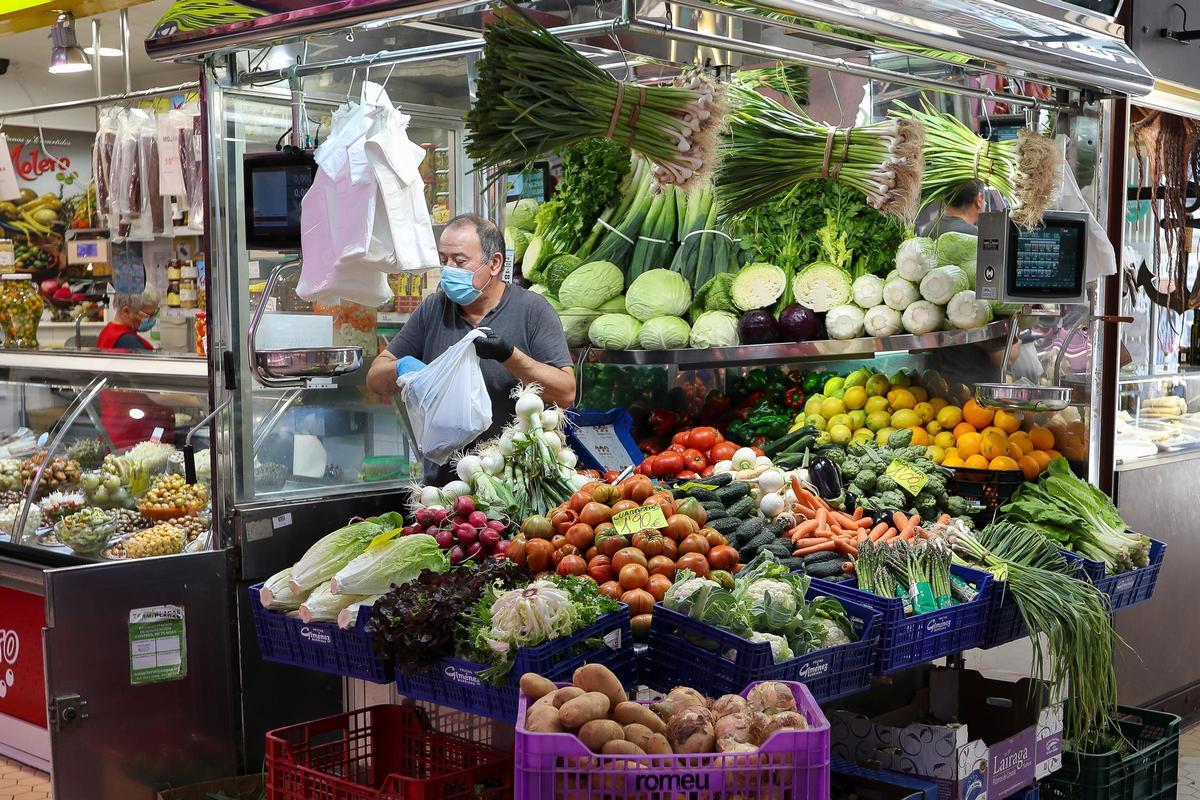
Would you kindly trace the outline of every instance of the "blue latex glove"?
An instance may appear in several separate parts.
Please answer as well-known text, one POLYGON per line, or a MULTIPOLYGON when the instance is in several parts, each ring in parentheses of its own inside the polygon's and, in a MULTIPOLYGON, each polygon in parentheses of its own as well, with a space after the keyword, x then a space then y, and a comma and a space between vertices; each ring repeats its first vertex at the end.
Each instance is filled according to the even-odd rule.
POLYGON ((396 365, 396 370, 397 376, 401 376, 421 370, 426 366, 424 362, 412 356, 405 356, 397 360, 396 365))

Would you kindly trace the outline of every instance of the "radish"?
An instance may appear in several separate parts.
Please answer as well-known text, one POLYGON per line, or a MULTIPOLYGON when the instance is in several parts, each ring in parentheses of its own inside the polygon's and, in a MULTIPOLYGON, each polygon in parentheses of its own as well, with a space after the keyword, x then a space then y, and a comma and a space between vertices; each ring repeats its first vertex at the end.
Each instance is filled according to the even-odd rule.
POLYGON ((456 537, 459 543, 465 546, 468 546, 476 542, 478 538, 478 534, 474 527, 466 524, 456 525, 456 537))
POLYGON ((500 540, 499 532, 489 528, 485 528, 479 535, 479 541, 487 550, 491 551, 495 549, 500 540))
POLYGON ((497 532, 502 533, 508 528, 507 523, 499 520, 489 520, 487 523, 487 527, 497 531, 497 532))
POLYGON ((418 526, 427 527, 433 524, 433 511, 431 507, 423 507, 417 509, 414 516, 418 526))
POLYGON ((429 509, 432 515, 431 520, 431 524, 440 525, 448 518, 448 513, 445 508, 434 506, 429 509))
POLYGON ((479 542, 475 542, 468 547, 466 551, 466 555, 468 559, 472 559, 482 552, 482 547, 479 542))
POLYGON ((467 519, 468 524, 477 529, 481 529, 487 526, 488 522, 487 515, 480 511, 472 511, 467 519))
POLYGON ((470 496, 464 495, 456 498, 453 505, 453 509, 456 516, 467 517, 476 511, 474 502, 470 496))
POLYGON ((455 545, 449 550, 449 555, 452 565, 459 565, 465 558, 465 552, 462 547, 455 545))
POLYGON ((448 550, 453 546, 454 540, 453 534, 447 530, 442 530, 436 533, 434 537, 439 547, 444 550, 448 550))

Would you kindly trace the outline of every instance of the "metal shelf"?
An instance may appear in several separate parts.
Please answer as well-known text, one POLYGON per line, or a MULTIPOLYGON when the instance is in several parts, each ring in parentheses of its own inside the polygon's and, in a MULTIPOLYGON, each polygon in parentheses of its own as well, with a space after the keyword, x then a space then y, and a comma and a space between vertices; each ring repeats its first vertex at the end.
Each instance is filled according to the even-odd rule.
POLYGON ((195 391, 208 391, 208 363, 206 357, 157 354, 127 354, 102 351, 47 350, 0 350, 0 379, 9 381, 44 382, 84 382, 99 374, 107 375, 114 387, 133 387, 166 390, 195 391))
POLYGON ((1011 319, 1003 319, 978 329, 945 331, 917 335, 907 334, 898 336, 752 345, 704 349, 642 350, 615 351, 584 348, 573 352, 576 359, 584 359, 590 363, 603 363, 627 365, 673 365, 681 369, 697 369, 782 363, 810 360, 830 360, 872 357, 887 353, 923 351, 1007 338, 1011 319))

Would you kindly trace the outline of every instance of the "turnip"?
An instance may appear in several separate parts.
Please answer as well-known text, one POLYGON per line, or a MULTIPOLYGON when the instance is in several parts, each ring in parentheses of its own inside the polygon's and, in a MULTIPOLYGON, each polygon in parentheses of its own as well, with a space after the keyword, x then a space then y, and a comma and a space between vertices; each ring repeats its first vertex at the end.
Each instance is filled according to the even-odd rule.
POLYGON ((470 513, 467 519, 467 522, 476 529, 480 529, 486 527, 488 522, 487 516, 483 512, 475 510, 470 513))

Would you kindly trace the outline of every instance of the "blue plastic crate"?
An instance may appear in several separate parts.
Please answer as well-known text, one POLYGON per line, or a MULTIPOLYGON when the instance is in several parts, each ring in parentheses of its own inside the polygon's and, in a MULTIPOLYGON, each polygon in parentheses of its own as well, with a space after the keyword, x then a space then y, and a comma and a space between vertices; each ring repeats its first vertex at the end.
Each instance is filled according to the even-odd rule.
POLYGON ((272 661, 384 684, 392 680, 392 667, 389 660, 376 655, 372 636, 365 629, 369 614, 360 613, 354 626, 343 630, 335 623, 316 622, 305 623, 297 617, 271 611, 260 604, 259 593, 262 583, 249 587, 251 611, 264 660, 272 661))
POLYGON ((1153 594, 1165 555, 1166 543, 1150 538, 1151 543, 1148 566, 1106 577, 1103 562, 1090 560, 1068 551, 1061 551, 1068 562, 1076 564, 1083 574, 1101 591, 1110 596, 1112 609, 1119 610, 1149 600, 1153 594))
POLYGON ((536 647, 520 648, 508 681, 498 686, 480 679, 477 674, 487 668, 483 665, 463 659, 445 659, 435 667, 409 675, 395 669, 396 691, 402 695, 502 721, 515 722, 519 698, 518 679, 525 672, 533 672, 555 681, 569 681, 575 670, 587 662, 607 665, 627 687, 635 688, 638 678, 638 666, 633 644, 628 607, 623 606, 617 611, 606 615, 590 626, 569 637, 560 638, 536 647))
POLYGON ((611 470, 620 471, 631 465, 638 465, 643 457, 633 434, 633 421, 628 411, 622 408, 615 408, 608 411, 573 411, 569 413, 566 431, 567 442, 578 456, 580 468, 595 469, 602 473, 611 470), (596 429, 590 432, 583 429, 596 429))
MULTIPOLYGON (((854 643, 827 648, 781 663, 773 662, 769 643, 749 641, 733 633, 659 606, 654 607, 648 646, 641 670, 642 683, 658 691, 668 691, 675 686, 686 685, 712 697, 741 692, 748 684, 763 680, 785 680, 805 683, 818 703, 822 703, 866 689, 870 684, 874 665, 880 613, 871 607, 838 597, 844 606, 860 638, 854 643)), ((808 599, 828 593, 809 588, 808 599)))
POLYGON ((992 581, 987 624, 982 647, 988 649, 1029 636, 1028 631, 1014 598, 1007 590, 1007 583, 1000 581, 992 581))
POLYGON ((888 800, 901 792, 906 800, 913 800, 914 795, 920 795, 922 800, 937 800, 939 791, 938 784, 931 780, 916 776, 888 770, 870 768, 841 759, 833 758, 830 765, 832 783, 839 784, 839 777, 845 776, 851 780, 855 796, 862 800, 888 800), (860 786, 853 779, 864 779, 868 782, 860 786), (879 791, 886 788, 893 788, 900 791, 896 792, 879 791), (877 785, 884 784, 884 788, 877 785))
POLYGON ((813 587, 828 595, 866 605, 877 610, 882 614, 877 652, 877 674, 891 674, 912 666, 981 646, 986 632, 993 579, 989 573, 952 564, 951 572, 978 589, 978 595, 974 600, 945 609, 912 616, 905 616, 903 602, 898 598, 888 598, 858 590, 856 581, 833 583, 819 579, 813 579, 813 587))

